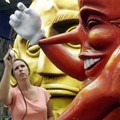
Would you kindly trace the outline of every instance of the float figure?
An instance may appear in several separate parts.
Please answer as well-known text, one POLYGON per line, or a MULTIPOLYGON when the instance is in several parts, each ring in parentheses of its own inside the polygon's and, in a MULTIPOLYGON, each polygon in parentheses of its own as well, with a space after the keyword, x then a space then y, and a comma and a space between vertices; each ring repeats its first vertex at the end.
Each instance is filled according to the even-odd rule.
MULTIPOLYGON (((120 45, 120 41, 119 34, 120 36, 119 19, 120 10, 119 8, 120 0, 113 1, 115 0, 103 0, 99 1, 95 0, 78 0, 79 8, 80 8, 79 13, 79 24, 77 28, 73 31, 69 33, 63 34, 42 40, 40 39, 38 43, 42 49, 52 62, 63 71, 67 74, 79 80, 84 80, 86 81, 90 79, 91 83, 81 90, 79 93, 63 114, 60 115, 59 120, 75 120, 79 119, 84 120, 120 120, 119 112, 120 113, 119 103, 120 99, 120 90, 119 92, 120 84, 120 45), (68 43, 71 42, 75 42, 81 44, 80 54, 78 55, 78 59, 74 58, 60 43, 68 43)), ((19 34, 26 38, 23 33, 21 34, 22 26, 20 23, 19 26, 15 27, 14 24, 11 24, 14 28, 19 34)), ((35 41, 32 41, 32 37, 30 35, 29 38, 31 44, 35 44, 35 41)), ((36 32, 33 36, 36 37, 36 42, 38 37, 36 32)), ((28 26, 30 30, 30 26, 28 26)))

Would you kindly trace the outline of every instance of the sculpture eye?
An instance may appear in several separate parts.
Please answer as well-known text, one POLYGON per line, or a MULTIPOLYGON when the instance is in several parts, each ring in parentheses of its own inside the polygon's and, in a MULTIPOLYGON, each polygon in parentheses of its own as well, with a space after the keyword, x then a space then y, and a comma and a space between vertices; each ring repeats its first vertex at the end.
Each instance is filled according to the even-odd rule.
POLYGON ((35 58, 35 57, 39 57, 40 49, 40 47, 38 45, 30 46, 30 44, 31 43, 27 42, 26 47, 27 48, 26 52, 28 56, 35 58))
POLYGON ((81 47, 81 45, 76 43, 67 43, 69 47, 70 46, 71 48, 80 49, 81 47))
MULTIPOLYGON (((79 49, 81 47, 80 44, 76 43, 67 43, 68 46, 72 48, 79 49)), ((73 26, 68 28, 66 32, 68 32, 72 31, 76 29, 77 25, 75 25, 73 26)))
POLYGON ((96 19, 89 19, 87 22, 87 27, 89 30, 96 26, 100 24, 100 21, 96 19))

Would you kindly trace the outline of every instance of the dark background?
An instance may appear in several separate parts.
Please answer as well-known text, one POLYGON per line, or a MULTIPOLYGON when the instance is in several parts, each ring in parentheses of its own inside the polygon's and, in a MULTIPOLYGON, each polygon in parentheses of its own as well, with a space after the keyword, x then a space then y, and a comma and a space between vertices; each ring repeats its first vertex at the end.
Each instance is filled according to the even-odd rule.
POLYGON ((11 46, 14 42, 14 38, 15 40, 16 34, 14 30, 13 30, 9 24, 9 16, 15 12, 16 9, 17 11, 17 7, 16 7, 18 2, 23 2, 28 8, 32 2, 32 0, 10 0, 10 4, 6 2, 4 1, 6 0, 0 0, 0 81, 4 70, 4 65, 3 58, 5 55, 9 47, 9 44, 11 44, 11 46))

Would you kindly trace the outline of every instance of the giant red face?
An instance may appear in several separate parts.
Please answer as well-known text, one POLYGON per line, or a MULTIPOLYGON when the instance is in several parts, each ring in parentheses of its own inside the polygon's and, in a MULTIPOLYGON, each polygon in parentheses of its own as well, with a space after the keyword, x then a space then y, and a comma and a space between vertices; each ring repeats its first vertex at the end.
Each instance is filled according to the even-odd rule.
MULTIPOLYGON (((81 51, 78 57, 84 61, 84 65, 85 73, 89 78, 96 79, 100 74, 105 66, 109 60, 109 59, 113 52, 117 47, 120 43, 120 36, 119 38, 120 33, 119 22, 118 25, 115 21, 119 19, 120 11, 119 7, 120 3, 120 1, 119 0, 113 1, 115 0, 99 0, 101 1, 95 0, 78 0, 79 8, 80 6, 79 17, 79 25, 76 30, 76 31, 68 35, 65 34, 54 38, 52 38, 45 43, 58 43, 75 42, 80 43, 82 47, 81 51)), ((76 69, 78 69, 77 66, 76 69)))
POLYGON ((120 29, 114 25, 113 25, 111 21, 119 18, 120 13, 120 9, 116 9, 120 1, 117 0, 117 2, 112 0, 99 0, 101 1, 93 0, 78 0, 78 1, 80 8, 80 15, 79 13, 80 20, 80 24, 83 26, 78 28, 78 35, 81 31, 82 28, 84 32, 85 37, 86 36, 84 40, 79 36, 79 39, 82 46, 82 51, 79 57, 84 60, 84 66, 86 75, 91 78, 94 79, 100 74, 105 66, 109 59, 109 58, 113 52, 120 43, 120 39, 119 37, 120 33, 120 29), (81 40, 81 38, 82 39, 82 43, 81 40))

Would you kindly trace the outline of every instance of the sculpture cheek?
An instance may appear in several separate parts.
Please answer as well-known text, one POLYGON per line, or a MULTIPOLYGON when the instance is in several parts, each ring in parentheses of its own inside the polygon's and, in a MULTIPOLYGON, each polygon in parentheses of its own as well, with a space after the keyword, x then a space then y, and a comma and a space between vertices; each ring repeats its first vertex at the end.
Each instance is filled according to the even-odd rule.
POLYGON ((104 29, 94 29, 96 30, 92 30, 89 34, 89 38, 88 42, 91 47, 96 50, 105 50, 112 46, 114 42, 115 37, 116 37, 113 31, 114 30, 104 29))

